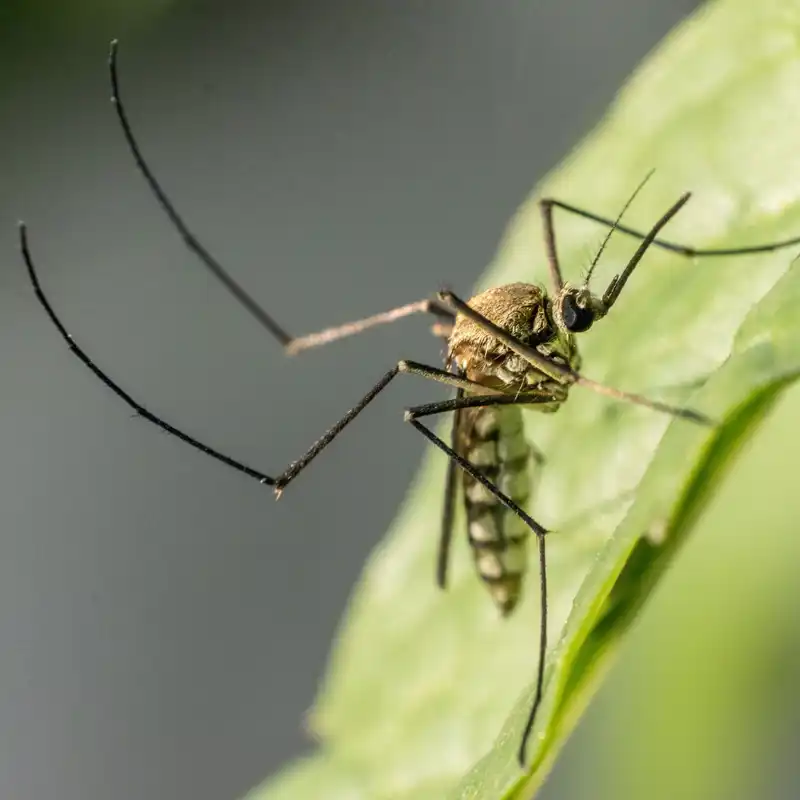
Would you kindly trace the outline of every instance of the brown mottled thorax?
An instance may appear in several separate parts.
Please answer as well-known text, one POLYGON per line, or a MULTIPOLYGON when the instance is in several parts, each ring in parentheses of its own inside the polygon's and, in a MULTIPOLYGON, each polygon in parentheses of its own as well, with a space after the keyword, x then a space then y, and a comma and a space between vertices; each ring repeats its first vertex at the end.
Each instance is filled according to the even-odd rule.
MULTIPOLYGON (((577 353, 572 336, 559 333, 551 317, 547 295, 543 288, 535 284, 515 283, 486 290, 470 299, 469 306, 528 345, 536 348, 545 356, 564 365, 577 366, 577 353)), ((470 379, 499 391, 517 391, 522 387, 552 382, 538 370, 470 319, 459 315, 449 339, 448 357, 470 379)))

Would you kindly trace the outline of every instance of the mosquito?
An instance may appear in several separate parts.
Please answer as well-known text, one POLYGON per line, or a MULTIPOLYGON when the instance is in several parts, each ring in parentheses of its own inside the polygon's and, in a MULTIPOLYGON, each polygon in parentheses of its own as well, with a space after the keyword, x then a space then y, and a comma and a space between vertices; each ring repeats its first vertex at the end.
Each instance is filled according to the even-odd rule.
POLYGON ((566 401, 572 386, 584 387, 616 400, 625 401, 701 425, 714 425, 707 416, 691 408, 668 404, 601 384, 583 375, 576 338, 609 313, 651 245, 688 257, 732 256, 769 252, 800 244, 800 237, 761 245, 722 249, 697 249, 658 238, 661 231, 689 200, 691 193, 685 193, 644 233, 625 226, 620 219, 647 179, 640 185, 614 220, 550 197, 539 200, 550 286, 516 283, 488 289, 465 301, 446 288, 433 297, 300 337, 291 336, 236 281, 189 229, 147 164, 134 135, 120 94, 117 64, 117 41, 112 41, 108 63, 113 105, 128 149, 152 193, 187 246, 235 298, 290 355, 417 314, 434 316, 433 332, 447 341, 444 369, 409 360, 399 361, 337 422, 302 455, 278 474, 268 474, 222 453, 153 413, 99 367, 72 337, 43 291, 29 246, 26 226, 20 222, 20 250, 37 300, 74 355, 139 416, 200 451, 281 494, 399 374, 412 374, 456 389, 455 398, 411 407, 405 410, 404 420, 447 456, 446 490, 436 563, 436 584, 445 588, 458 490, 457 477, 461 473, 467 535, 477 573, 503 617, 511 613, 519 602, 527 567, 527 546, 531 533, 537 540, 540 616, 537 675, 534 695, 519 744, 518 759, 524 769, 529 741, 543 694, 547 642, 548 598, 545 542, 548 530, 526 512, 535 467, 544 462, 541 452, 523 436, 521 410, 529 409, 553 413, 566 401), (565 282, 557 253, 553 211, 558 208, 609 228, 582 283, 565 282), (594 270, 614 230, 639 240, 638 249, 601 295, 588 288, 594 270), (453 412, 450 442, 443 440, 420 420, 453 412))

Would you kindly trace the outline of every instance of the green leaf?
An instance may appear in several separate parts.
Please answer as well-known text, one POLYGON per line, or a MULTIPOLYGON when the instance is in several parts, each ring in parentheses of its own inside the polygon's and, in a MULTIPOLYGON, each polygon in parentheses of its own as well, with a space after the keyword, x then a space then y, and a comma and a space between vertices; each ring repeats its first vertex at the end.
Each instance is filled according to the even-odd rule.
MULTIPOLYGON (((721 422, 713 431, 574 388, 568 403, 554 416, 527 414, 526 431, 548 457, 530 512, 553 531, 548 540, 551 625, 545 695, 524 775, 514 759, 535 680, 538 611, 532 574, 527 600, 511 620, 500 621, 472 570, 464 541, 456 550, 447 594, 434 587, 433 568, 442 497, 444 457, 429 457, 393 529, 372 557, 346 617, 311 724, 322 740, 320 755, 301 762, 250 795, 256 800, 309 796, 383 798, 520 798, 533 796, 608 666, 621 640, 723 478, 743 441, 755 431, 782 390, 800 374, 800 268, 791 267, 792 251, 745 257, 690 260, 652 249, 609 316, 580 339, 586 375, 610 385, 672 402, 686 402, 721 422)), ((800 117, 799 0, 731 1, 711 4, 678 29, 635 75, 601 126, 519 212, 483 285, 547 280, 537 197, 548 194, 613 217, 650 168, 658 170, 625 219, 632 226, 646 229, 688 188, 695 196, 667 229, 668 238, 702 247, 738 246, 800 235, 800 117)), ((594 224, 565 214, 555 219, 560 254, 567 276, 578 280, 605 233, 594 224)), ((628 261, 636 243, 616 234, 603 257, 594 285, 601 288, 628 261)))

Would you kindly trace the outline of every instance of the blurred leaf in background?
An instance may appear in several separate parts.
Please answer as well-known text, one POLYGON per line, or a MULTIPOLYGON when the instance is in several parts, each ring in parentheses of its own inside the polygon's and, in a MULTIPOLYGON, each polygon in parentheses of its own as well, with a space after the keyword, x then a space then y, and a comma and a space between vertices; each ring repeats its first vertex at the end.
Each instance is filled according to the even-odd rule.
MULTIPOLYGON (((532 776, 520 779, 514 756, 532 690, 538 612, 533 592, 514 620, 499 622, 460 547, 447 595, 438 595, 432 580, 441 495, 444 460, 432 455, 390 536, 375 553, 351 606, 312 723, 322 740, 320 755, 292 767, 274 782, 253 792, 252 798, 310 797, 351 798, 532 797, 628 626, 690 529, 693 537, 635 636, 639 640, 582 738, 585 758, 568 779, 577 797, 750 797, 777 765, 770 757, 775 721, 797 657, 796 641, 798 538, 793 530, 800 499, 789 476, 797 443, 796 400, 786 406, 716 500, 701 526, 691 530, 736 452, 800 369, 800 269, 790 269, 792 251, 742 258, 686 261, 672 254, 651 252, 611 316, 582 340, 586 374, 609 384, 676 402, 701 383, 690 404, 725 421, 714 433, 574 390, 569 403, 553 419, 529 414, 528 431, 548 456, 547 468, 532 512, 550 528, 551 646, 546 700, 538 721, 539 744, 531 748, 532 776), (613 500, 638 486, 633 507, 613 500), (606 513, 580 514, 611 500, 606 513), (592 756, 597 764, 589 780, 585 764, 592 756), (460 776, 481 759, 457 790, 460 776)), ((710 4, 677 30, 635 75, 600 128, 535 195, 550 194, 612 216, 650 168, 658 175, 630 212, 629 224, 645 229, 687 188, 696 195, 669 229, 669 238, 703 247, 747 245, 800 233, 800 53, 800 2, 726 0, 710 4)), ((540 221, 533 199, 521 209, 484 285, 545 278, 540 221)), ((562 261, 572 279, 580 275, 603 235, 587 221, 562 217, 556 223, 562 261)), ((635 245, 619 235, 607 252, 597 286, 620 270, 635 245)))
POLYGON ((117 36, 132 26, 150 21, 158 15, 186 0, 70 0, 59 2, 55 0, 4 0, 0 5, 0 39, 4 44, 4 50, 10 50, 26 46, 26 38, 32 36, 72 36, 79 35, 89 40, 109 37, 108 27, 113 25, 117 36))

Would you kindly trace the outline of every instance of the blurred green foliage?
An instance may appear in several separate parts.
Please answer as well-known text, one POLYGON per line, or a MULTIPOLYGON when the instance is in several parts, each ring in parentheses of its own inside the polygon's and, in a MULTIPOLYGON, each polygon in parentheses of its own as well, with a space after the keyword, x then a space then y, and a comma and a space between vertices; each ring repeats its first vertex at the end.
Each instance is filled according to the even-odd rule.
MULTIPOLYGON (((465 546, 458 550, 447 595, 435 591, 433 571, 444 463, 431 455, 396 525, 371 560, 348 614, 312 724, 323 740, 320 755, 292 767, 272 784, 254 791, 252 798, 469 798, 530 797, 535 793, 644 601, 660 585, 634 637, 636 641, 577 744, 584 747, 582 765, 568 780, 576 796, 650 798, 749 796, 757 793, 773 763, 775 717, 785 706, 798 658, 798 538, 794 529, 800 502, 792 477, 798 443, 798 394, 775 416, 727 485, 711 500, 739 449, 800 370, 800 267, 790 269, 791 252, 690 262, 664 252, 651 252, 609 318, 582 339, 586 374, 612 385, 676 402, 701 383, 689 402, 723 422, 714 432, 577 391, 553 419, 529 413, 527 431, 548 455, 547 468, 531 512, 556 531, 549 540, 552 625, 547 687, 528 776, 521 776, 513 758, 532 693, 537 623, 535 592, 513 620, 500 623, 472 572, 465 546), (633 506, 613 501, 633 486, 637 489, 633 506), (691 533, 690 543, 669 573, 664 571, 691 533), (582 514, 611 500, 605 513, 582 514)), ((658 173, 630 214, 630 224, 644 229, 689 187, 696 196, 669 228, 669 238, 707 247, 749 244, 800 234, 800 153, 794 132, 800 127, 800 0, 718 0, 681 26, 635 75, 602 125, 534 195, 550 194, 613 215, 652 166, 658 173)), ((545 279, 540 217, 533 198, 519 212, 485 283, 545 279)), ((603 235, 589 222, 563 217, 556 220, 560 254, 569 276, 578 278, 603 235)), ((621 269, 635 245, 619 235, 606 252, 597 286, 621 269)))
POLYGON ((172 7, 188 0, 4 0, 0 5, 0 41, 4 42, 4 47, 10 49, 23 45, 29 39, 36 36, 49 36, 70 37, 78 35, 91 40, 100 35, 107 39, 109 26, 115 26, 119 34, 131 25, 144 22, 172 7))

